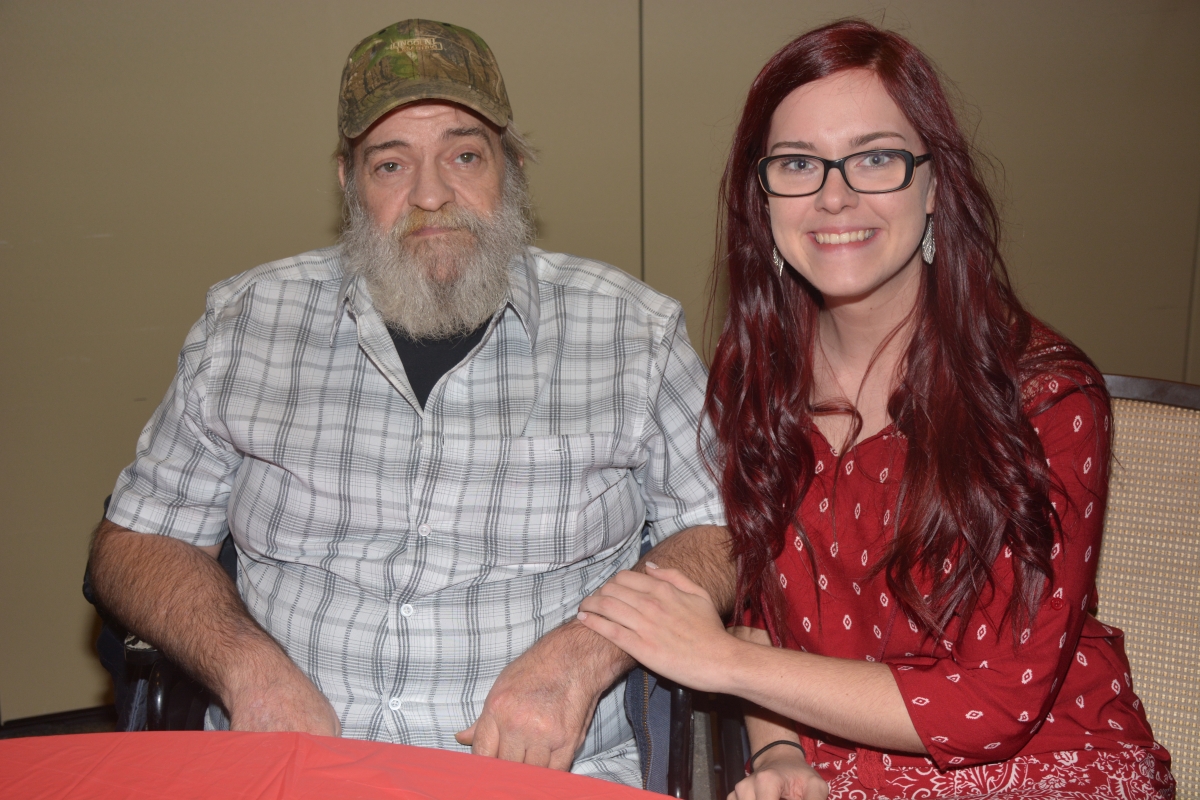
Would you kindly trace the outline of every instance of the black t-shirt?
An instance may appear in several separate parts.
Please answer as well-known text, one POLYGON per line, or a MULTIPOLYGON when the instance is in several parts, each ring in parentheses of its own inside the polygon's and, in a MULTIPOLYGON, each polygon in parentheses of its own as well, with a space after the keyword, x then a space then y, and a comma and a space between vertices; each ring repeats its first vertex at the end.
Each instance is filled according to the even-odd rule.
POLYGON ((411 339, 405 333, 390 327, 388 329, 403 365, 410 384, 423 409, 432 389, 441 377, 460 363, 482 338, 488 326, 486 322, 472 332, 443 339, 411 339))

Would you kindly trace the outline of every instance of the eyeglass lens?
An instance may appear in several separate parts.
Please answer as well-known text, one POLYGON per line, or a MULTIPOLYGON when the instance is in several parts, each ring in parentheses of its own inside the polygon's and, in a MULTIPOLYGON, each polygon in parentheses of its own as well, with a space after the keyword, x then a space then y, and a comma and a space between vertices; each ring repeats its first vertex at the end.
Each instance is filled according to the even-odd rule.
MULTIPOLYGON (((844 174, 847 182, 853 190, 866 192, 885 192, 897 190, 903 186, 907 175, 907 165, 903 154, 894 151, 878 150, 856 154, 844 160, 844 174)), ((786 195, 800 195, 814 193, 819 189, 825 176, 826 164, 812 156, 796 155, 777 158, 769 162, 766 167, 766 177, 769 191, 786 195)))

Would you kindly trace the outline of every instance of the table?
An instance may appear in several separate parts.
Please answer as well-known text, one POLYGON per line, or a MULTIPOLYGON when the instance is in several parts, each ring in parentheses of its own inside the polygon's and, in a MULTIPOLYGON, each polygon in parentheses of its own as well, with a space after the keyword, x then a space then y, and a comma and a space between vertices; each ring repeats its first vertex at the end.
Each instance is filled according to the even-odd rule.
POLYGON ((0 740, 0 797, 9 800, 65 798, 93 800, 141 800, 148 797, 187 800, 194 798, 297 800, 361 799, 420 800, 491 798, 522 800, 663 800, 663 796, 583 776, 455 752, 305 734, 186 731, 65 735, 0 740))

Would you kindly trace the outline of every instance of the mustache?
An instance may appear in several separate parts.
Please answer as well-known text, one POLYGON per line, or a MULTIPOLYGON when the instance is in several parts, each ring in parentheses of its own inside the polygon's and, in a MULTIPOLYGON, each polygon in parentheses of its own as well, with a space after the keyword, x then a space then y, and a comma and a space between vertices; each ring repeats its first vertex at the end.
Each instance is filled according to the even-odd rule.
POLYGON ((435 211, 429 211, 418 208, 413 209, 395 223, 391 232, 396 241, 402 241, 424 228, 431 227, 466 231, 478 236, 485 226, 485 220, 481 216, 458 205, 449 204, 435 211))

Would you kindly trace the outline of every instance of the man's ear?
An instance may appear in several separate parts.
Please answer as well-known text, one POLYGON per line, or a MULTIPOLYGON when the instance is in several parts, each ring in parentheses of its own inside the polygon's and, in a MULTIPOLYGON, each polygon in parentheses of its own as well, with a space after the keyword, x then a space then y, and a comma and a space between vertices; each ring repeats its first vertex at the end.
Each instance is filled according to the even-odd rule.
POLYGON ((344 191, 346 184, 346 176, 345 172, 346 166, 345 159, 342 155, 337 157, 338 167, 338 176, 341 187, 344 191))

